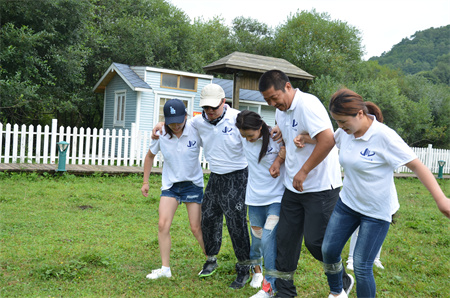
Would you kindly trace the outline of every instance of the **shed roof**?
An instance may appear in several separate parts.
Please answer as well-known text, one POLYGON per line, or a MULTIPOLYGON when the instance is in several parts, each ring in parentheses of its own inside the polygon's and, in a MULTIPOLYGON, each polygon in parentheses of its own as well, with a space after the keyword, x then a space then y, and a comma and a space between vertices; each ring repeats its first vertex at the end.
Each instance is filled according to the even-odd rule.
POLYGON ((140 77, 135 73, 129 65, 113 62, 106 72, 93 88, 93 91, 99 93, 103 93, 106 87, 113 77, 117 74, 123 79, 132 90, 137 91, 151 90, 152 88, 140 77))
POLYGON ((206 71, 213 71, 221 73, 233 73, 241 71, 245 71, 257 73, 263 73, 270 70, 277 69, 283 71, 288 77, 307 80, 311 80, 315 77, 284 59, 251 54, 239 52, 234 52, 229 55, 222 58, 202 68, 206 71))

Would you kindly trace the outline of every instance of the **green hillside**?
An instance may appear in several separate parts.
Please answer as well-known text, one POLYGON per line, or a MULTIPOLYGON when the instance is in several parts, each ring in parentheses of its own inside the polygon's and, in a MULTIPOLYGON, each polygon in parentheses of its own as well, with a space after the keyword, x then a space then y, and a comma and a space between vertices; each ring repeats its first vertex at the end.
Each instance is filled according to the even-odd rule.
POLYGON ((372 61, 377 61, 381 65, 385 65, 395 69, 400 69, 406 74, 412 74, 421 73, 436 83, 441 83, 450 84, 450 25, 437 28, 430 28, 422 31, 418 31, 409 38, 405 38, 400 42, 392 47, 389 52, 385 52, 379 57, 373 57, 368 60, 372 61))

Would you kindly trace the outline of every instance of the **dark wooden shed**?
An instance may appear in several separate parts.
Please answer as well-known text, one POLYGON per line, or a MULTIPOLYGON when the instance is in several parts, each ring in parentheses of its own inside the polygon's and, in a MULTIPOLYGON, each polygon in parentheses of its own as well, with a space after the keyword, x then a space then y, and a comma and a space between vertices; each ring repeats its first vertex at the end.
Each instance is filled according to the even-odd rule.
POLYGON ((283 71, 292 80, 311 80, 315 77, 284 59, 245 53, 239 52, 234 52, 229 55, 218 60, 202 68, 207 72, 211 72, 227 74, 233 74, 233 107, 237 109, 239 108, 239 89, 258 90, 258 84, 260 76, 267 71, 275 69, 283 71))

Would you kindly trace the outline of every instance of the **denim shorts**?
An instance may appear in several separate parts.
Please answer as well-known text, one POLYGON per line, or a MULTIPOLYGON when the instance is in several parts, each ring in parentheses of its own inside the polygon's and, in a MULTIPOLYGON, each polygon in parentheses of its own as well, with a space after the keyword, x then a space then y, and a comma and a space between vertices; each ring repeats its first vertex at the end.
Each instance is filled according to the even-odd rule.
POLYGON ((190 181, 184 181, 182 182, 174 183, 172 187, 166 190, 162 190, 161 196, 172 197, 176 199, 180 203, 178 204, 185 203, 196 203, 201 204, 203 199, 203 188, 196 185, 190 181))

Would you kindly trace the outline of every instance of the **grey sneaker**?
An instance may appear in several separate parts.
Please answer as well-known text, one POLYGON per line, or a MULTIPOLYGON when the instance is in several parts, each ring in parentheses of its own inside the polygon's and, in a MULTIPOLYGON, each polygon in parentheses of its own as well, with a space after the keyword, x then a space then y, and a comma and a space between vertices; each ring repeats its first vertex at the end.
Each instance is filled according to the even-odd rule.
POLYGON ((250 281, 250 275, 249 271, 245 272, 238 272, 235 282, 234 280, 229 287, 235 289, 239 289, 245 286, 246 283, 250 281))
POLYGON ((198 273, 199 277, 205 277, 210 276, 215 272, 217 267, 218 267, 217 260, 212 261, 208 260, 207 260, 203 266, 203 269, 198 273))

